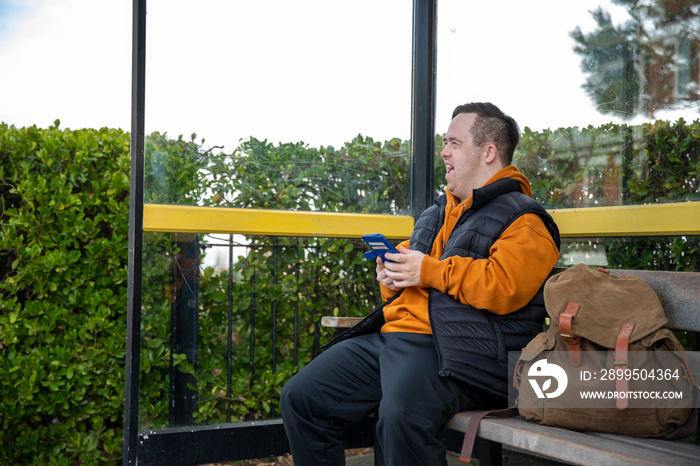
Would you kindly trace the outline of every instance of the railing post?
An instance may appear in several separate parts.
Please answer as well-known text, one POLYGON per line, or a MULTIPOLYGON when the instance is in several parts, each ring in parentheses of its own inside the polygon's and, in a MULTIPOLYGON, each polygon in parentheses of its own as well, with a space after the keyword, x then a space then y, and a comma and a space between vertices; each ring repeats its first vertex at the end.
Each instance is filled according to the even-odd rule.
POLYGON ((234 239, 234 234, 229 234, 228 257, 228 276, 227 331, 227 388, 226 392, 227 406, 227 411, 226 418, 227 422, 231 422, 232 379, 233 357, 233 345, 232 341, 233 335, 233 261, 234 239))

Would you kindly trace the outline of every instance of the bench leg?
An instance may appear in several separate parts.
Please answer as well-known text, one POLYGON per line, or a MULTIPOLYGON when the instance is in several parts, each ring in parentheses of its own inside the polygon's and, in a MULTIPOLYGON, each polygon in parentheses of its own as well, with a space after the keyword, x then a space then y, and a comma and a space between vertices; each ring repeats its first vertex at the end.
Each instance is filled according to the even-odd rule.
POLYGON ((481 438, 478 439, 479 444, 480 462, 481 465, 500 466, 502 465, 502 446, 500 443, 494 442, 481 438))

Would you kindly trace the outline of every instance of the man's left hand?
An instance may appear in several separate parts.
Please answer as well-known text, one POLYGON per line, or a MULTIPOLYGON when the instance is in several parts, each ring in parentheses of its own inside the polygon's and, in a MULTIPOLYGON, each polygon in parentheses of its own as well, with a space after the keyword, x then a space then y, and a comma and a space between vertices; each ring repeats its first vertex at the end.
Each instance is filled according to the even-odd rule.
POLYGON ((420 286, 420 274, 422 262, 425 255, 420 252, 411 250, 401 247, 399 254, 395 254, 387 253, 384 257, 388 260, 384 262, 385 272, 387 276, 393 280, 393 285, 398 288, 406 288, 412 286, 420 286))

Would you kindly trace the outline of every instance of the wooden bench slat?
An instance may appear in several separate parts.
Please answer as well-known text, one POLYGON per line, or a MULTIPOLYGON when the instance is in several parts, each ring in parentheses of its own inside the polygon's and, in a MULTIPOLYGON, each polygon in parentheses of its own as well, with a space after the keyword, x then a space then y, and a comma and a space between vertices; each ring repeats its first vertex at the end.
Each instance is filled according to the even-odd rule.
MULTIPOLYGON (((656 439, 635 439, 623 436, 585 433, 528 422, 521 418, 505 419, 486 419, 481 422, 478 433, 479 437, 529 452, 575 464, 597 466, 603 464, 611 466, 627 466, 631 464, 648 465, 697 465, 699 448, 691 445, 674 443, 656 439), (658 442, 672 443, 673 446, 686 445, 692 448, 685 450, 668 447, 663 449, 658 442)), ((463 432, 466 428, 473 412, 462 412, 453 417, 445 427, 463 432)))
POLYGON ((660 452, 666 454, 670 452, 674 455, 683 460, 689 461, 697 465, 700 461, 700 449, 697 445, 675 441, 652 438, 642 438, 630 437, 618 435, 602 433, 591 433, 588 435, 604 438, 608 438, 620 443, 624 443, 634 447, 636 449, 643 448, 660 452))
POLYGON ((626 274, 638 276, 645 280, 656 293, 660 300, 669 322, 666 326, 670 329, 695 332, 700 332, 700 277, 700 273, 692 272, 651 271, 629 270, 610 270, 611 274, 616 275, 626 274))
POLYGON ((362 320, 362 318, 356 317, 343 317, 323 316, 321 320, 321 324, 323 327, 334 328, 349 328, 355 325, 362 320))

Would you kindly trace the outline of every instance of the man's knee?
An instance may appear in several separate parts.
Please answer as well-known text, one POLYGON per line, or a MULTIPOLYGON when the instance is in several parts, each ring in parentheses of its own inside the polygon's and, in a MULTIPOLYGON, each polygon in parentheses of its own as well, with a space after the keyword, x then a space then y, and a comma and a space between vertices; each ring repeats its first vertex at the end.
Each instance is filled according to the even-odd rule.
POLYGON ((307 390, 303 390, 302 384, 298 383, 298 377, 294 376, 282 387, 280 400, 283 417, 287 411, 287 413, 292 412, 292 411, 298 413, 305 410, 308 406, 308 401, 306 397, 307 390))
POLYGON ((393 399, 385 397, 380 404, 378 411, 378 417, 389 424, 401 423, 403 419, 407 416, 406 407, 403 403, 397 402, 393 399))
POLYGON ((289 383, 286 383, 283 387, 281 391, 280 398, 280 405, 283 411, 286 407, 291 405, 291 396, 292 389, 289 385, 289 383))

